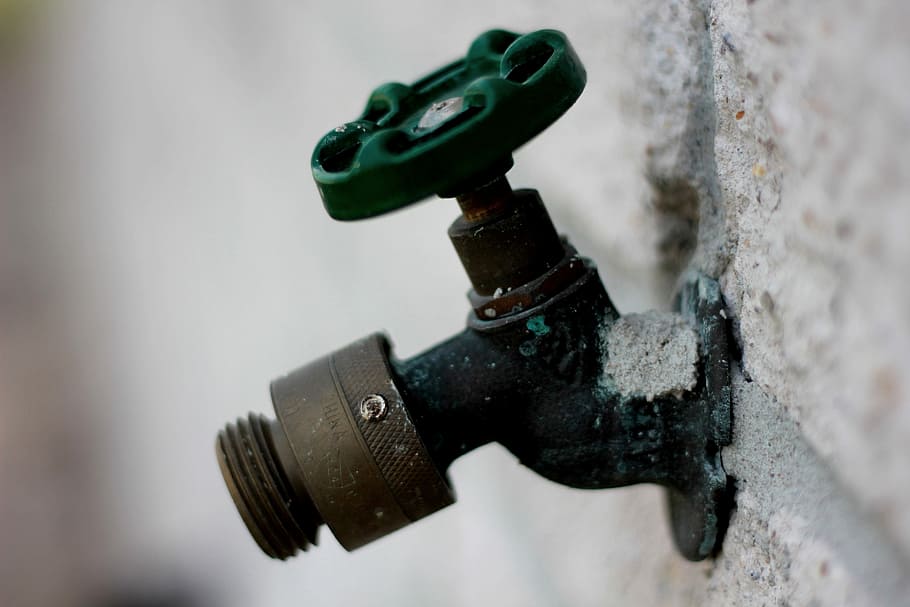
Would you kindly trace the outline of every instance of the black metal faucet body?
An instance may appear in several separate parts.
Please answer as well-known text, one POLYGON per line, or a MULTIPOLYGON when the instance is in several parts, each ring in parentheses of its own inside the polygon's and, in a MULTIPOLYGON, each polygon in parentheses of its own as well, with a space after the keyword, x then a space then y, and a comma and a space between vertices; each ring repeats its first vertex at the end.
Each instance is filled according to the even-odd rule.
POLYGON ((469 296, 474 308, 465 330, 410 360, 394 360, 384 336, 374 336, 306 366, 272 384, 277 423, 254 416, 229 426, 217 443, 223 471, 246 524, 266 552, 281 559, 314 542, 318 525, 327 523, 345 547, 354 549, 453 502, 444 473, 456 458, 491 441, 504 445, 526 466, 556 483, 587 490, 654 482, 667 488, 674 537, 681 554, 694 561, 707 557, 719 547, 730 505, 729 483, 720 458, 720 448, 731 440, 728 338, 722 298, 716 280, 696 274, 683 284, 676 302, 681 320, 698 336, 695 382, 684 391, 654 395, 620 390, 608 372, 613 349, 606 337, 620 318, 592 263, 559 238, 536 191, 513 191, 502 177, 459 198, 463 214, 448 231, 473 286, 469 296))
MULTIPOLYGON (((595 268, 586 264, 585 275, 570 293, 486 329, 482 321, 416 357, 393 364, 403 393, 424 441, 441 469, 446 469, 457 457, 489 442, 499 442, 517 456, 523 464, 553 481, 579 488, 614 487, 644 480, 633 480, 624 469, 629 470, 626 434, 635 430, 615 413, 618 404, 602 383, 604 349, 598 336, 618 315, 600 281, 595 268)), ((635 477, 654 465, 645 458, 633 471, 635 477)), ((658 481, 660 474, 648 479, 658 481)))
MULTIPOLYGON (((416 424, 437 466, 443 471, 462 454, 492 441, 504 445, 526 466, 556 483, 583 489, 599 489, 654 482, 669 489, 677 545, 687 558, 699 560, 714 551, 726 523, 728 482, 720 461, 720 447, 730 443, 731 429, 727 334, 722 299, 716 281, 696 275, 681 289, 676 305, 699 335, 701 353, 697 384, 686 393, 655 396, 620 393, 609 379, 606 335, 619 317, 593 264, 562 240, 562 261, 550 274, 574 271, 575 281, 527 309, 520 308, 503 317, 485 318, 483 303, 500 298, 478 297, 476 286, 470 297, 477 305, 466 330, 414 358, 392 363, 398 382, 416 424)), ((542 218, 519 230, 546 234, 553 229, 544 210, 542 218)), ((470 246, 456 244, 467 270, 472 274, 470 246)), ((485 257, 487 265, 508 265, 495 257, 485 257)), ((458 219, 449 234, 457 233, 465 218, 458 219)))
POLYGON ((457 198, 462 213, 448 234, 471 282, 468 329, 408 361, 394 361, 387 338, 375 334, 319 359, 271 383, 275 421, 254 415, 230 425, 218 436, 217 451, 225 481, 247 527, 266 553, 282 560, 315 542, 318 528, 325 523, 344 547, 353 550, 454 502, 445 473, 454 459, 493 440, 507 447, 525 465, 550 480, 576 488, 594 489, 648 482, 666 486, 674 538, 683 556, 698 561, 719 548, 731 499, 719 449, 731 441, 731 401, 726 318, 718 282, 696 272, 683 281, 671 318, 619 316, 593 266, 557 233, 538 194, 532 190, 513 191, 503 175, 512 167, 512 153, 567 111, 583 91, 587 72, 563 33, 547 29, 523 35, 493 29, 473 40, 465 56, 408 85, 392 83, 375 88, 359 118, 329 131, 315 148, 310 165, 327 212, 338 220, 365 219, 407 206, 432 194, 457 198))

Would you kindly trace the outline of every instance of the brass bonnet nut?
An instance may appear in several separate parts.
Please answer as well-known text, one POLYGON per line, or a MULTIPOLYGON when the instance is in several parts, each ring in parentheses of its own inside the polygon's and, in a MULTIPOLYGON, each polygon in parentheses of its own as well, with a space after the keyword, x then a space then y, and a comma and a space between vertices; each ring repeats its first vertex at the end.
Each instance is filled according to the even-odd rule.
POLYGON ((229 425, 217 435, 216 449, 222 473, 243 520, 258 544, 270 556, 283 560, 316 543, 317 527, 324 522, 346 550, 353 550, 455 502, 454 495, 443 473, 434 464, 412 421, 394 381, 389 360, 389 342, 380 334, 375 334, 302 367, 272 383, 271 393, 277 419, 271 422, 256 414, 229 425))

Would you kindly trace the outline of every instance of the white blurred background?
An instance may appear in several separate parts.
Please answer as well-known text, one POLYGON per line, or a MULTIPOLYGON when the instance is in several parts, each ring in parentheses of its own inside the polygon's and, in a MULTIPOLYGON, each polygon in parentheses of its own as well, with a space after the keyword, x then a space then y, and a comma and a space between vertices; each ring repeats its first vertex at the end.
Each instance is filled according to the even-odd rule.
POLYGON ((569 4, 553 1, 234 2, 0 1, 0 605, 544 605, 621 605, 630 588, 647 587, 650 598, 684 597, 699 566, 682 562, 671 550, 659 490, 647 487, 600 492, 573 491, 536 477, 495 445, 456 461, 451 473, 460 500, 455 506, 350 555, 323 529, 319 548, 283 564, 262 556, 239 519, 217 469, 213 445, 218 428, 250 410, 269 412, 268 382, 285 371, 380 328, 391 334, 398 356, 411 356, 463 327, 468 284, 444 233, 457 211, 453 202, 434 200, 376 220, 340 225, 325 215, 309 172, 309 154, 323 132, 358 115, 372 87, 389 79, 408 82, 463 53, 474 36, 494 26, 523 31, 551 26, 566 31, 589 70, 589 88, 567 116, 519 154, 509 180, 517 187, 538 187, 560 228, 596 262, 621 312, 664 306, 644 209, 643 142, 635 100, 634 2, 569 4))

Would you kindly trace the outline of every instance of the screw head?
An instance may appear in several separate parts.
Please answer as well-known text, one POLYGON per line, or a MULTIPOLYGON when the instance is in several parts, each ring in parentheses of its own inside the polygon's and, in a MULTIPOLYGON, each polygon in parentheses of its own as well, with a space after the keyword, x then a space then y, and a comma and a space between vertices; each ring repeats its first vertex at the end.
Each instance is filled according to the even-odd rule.
POLYGON ((445 122, 459 113, 464 108, 464 97, 458 96, 433 103, 426 111, 418 123, 417 128, 418 131, 424 131, 433 129, 445 122))
POLYGON ((360 404, 360 411, 364 420, 371 422, 375 422, 384 418, 387 413, 387 406, 385 398, 378 394, 371 394, 363 398, 360 404))

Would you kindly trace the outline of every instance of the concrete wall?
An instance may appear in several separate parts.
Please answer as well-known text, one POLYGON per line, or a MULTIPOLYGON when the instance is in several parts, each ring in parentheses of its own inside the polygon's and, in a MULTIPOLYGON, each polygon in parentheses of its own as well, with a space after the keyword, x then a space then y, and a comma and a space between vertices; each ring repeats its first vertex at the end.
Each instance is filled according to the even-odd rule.
POLYGON ((910 605, 910 374, 910 254, 908 45, 909 10, 903 2, 837 0, 813 7, 781 0, 572 3, 547 1, 331 3, 82 2, 46 3, 20 19, 3 58, 0 206, 0 338, 0 604, 80 604, 120 586, 205 597, 217 605, 355 604, 448 605, 910 605), (517 155, 512 183, 540 189, 561 229, 598 262, 611 295, 623 313, 666 307, 678 275, 691 265, 720 276, 743 355, 735 375, 735 440, 723 460, 738 482, 737 505, 720 558, 700 565, 683 562, 672 550, 660 491, 650 486, 597 492, 572 491, 536 477, 495 445, 468 456, 452 468, 459 504, 350 556, 326 533, 319 549, 282 565, 263 558, 243 529, 220 479, 212 452, 213 433, 226 421, 249 410, 268 411, 268 379, 374 329, 387 329, 402 355, 413 354, 462 326, 467 283, 444 236, 454 206, 437 200, 375 221, 340 225, 325 217, 307 171, 311 147, 326 129, 357 114, 370 87, 386 78, 406 81, 459 53, 474 35, 492 26, 564 29, 588 67, 590 85, 571 113, 517 155))
POLYGON ((905 604, 910 598, 906 584, 910 552, 907 477, 910 411, 906 378, 910 351, 910 293, 904 280, 910 268, 906 230, 910 223, 906 153, 910 139, 910 110, 904 80, 887 75, 908 67, 908 43, 902 32, 910 13, 902 3, 828 4, 822 11, 780 2, 654 2, 645 12, 645 99, 651 140, 648 176, 655 188, 653 199, 664 242, 696 242, 692 264, 721 277, 742 350, 734 446, 725 453, 725 462, 739 481, 738 506, 724 550, 708 581, 707 604, 905 604), (691 225, 691 209, 678 201, 688 187, 698 198, 697 238, 680 237, 679 225, 691 225), (666 193, 665 183, 686 185, 666 193))

